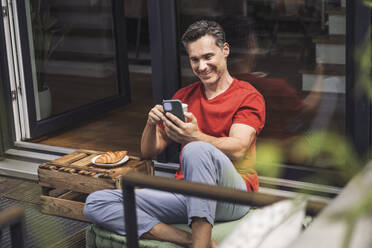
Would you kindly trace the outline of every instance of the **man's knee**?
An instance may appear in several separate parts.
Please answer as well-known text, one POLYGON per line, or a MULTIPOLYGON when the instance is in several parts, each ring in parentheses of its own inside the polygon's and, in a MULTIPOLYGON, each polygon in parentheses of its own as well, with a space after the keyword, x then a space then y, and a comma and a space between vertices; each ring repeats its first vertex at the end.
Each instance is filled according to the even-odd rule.
POLYGON ((107 200, 107 195, 106 190, 100 190, 102 191, 97 191, 90 194, 88 196, 86 199, 85 205, 83 211, 84 216, 89 220, 93 222, 97 222, 97 216, 99 215, 99 211, 107 200))
POLYGON ((200 155, 205 155, 205 154, 210 152, 214 150, 212 149, 216 149, 214 146, 206 142, 200 141, 196 141, 186 144, 182 150, 182 155, 180 156, 187 158, 192 156, 193 157, 200 155))
POLYGON ((202 170, 206 169, 210 172, 215 167, 213 155, 214 157, 214 152, 216 148, 212 145, 208 143, 204 142, 197 141, 195 142, 190 142, 183 148, 181 158, 182 168, 184 174, 186 177, 187 171, 202 170))
POLYGON ((98 192, 94 192, 87 196, 85 204, 83 211, 84 216, 88 219, 91 220, 93 217, 95 207, 96 199, 96 194, 100 193, 98 192))

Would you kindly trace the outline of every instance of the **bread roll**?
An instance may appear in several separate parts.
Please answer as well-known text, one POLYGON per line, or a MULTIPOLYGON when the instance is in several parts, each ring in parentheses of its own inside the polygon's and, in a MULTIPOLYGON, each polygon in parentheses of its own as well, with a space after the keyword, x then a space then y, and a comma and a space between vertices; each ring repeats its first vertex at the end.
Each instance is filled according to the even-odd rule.
POLYGON ((127 155, 127 151, 123 150, 125 151, 107 152, 103 154, 99 157, 97 158, 95 162, 97 163, 106 164, 110 164, 119 162, 122 159, 127 155))

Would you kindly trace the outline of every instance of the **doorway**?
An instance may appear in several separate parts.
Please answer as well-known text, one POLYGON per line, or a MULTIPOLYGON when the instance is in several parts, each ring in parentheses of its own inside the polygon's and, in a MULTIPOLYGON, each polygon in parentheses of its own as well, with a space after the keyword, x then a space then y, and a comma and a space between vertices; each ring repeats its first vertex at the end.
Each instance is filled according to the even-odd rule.
MULTIPOLYGON (((128 88, 127 96, 130 96, 130 102, 125 100, 125 106, 114 106, 106 111, 95 111, 93 116, 78 123, 74 123, 57 131, 53 131, 28 140, 33 143, 55 146, 77 149, 80 148, 104 151, 120 150, 124 149, 129 151, 129 153, 136 156, 140 156, 140 142, 141 134, 146 122, 146 117, 148 112, 153 104, 151 77, 151 62, 146 1, 134 1, 128 0, 124 2, 124 10, 125 22, 124 46, 126 47, 126 58, 128 66, 128 88)), ((91 88, 87 91, 81 90, 74 90, 75 98, 81 98, 83 96, 107 94, 109 86, 104 89, 97 88, 98 94, 94 93, 91 88)), ((63 112, 63 108, 67 109, 69 105, 74 103, 65 98, 58 101, 54 109, 63 112)), ((57 77, 58 81, 72 81, 62 77, 57 77)), ((63 97, 62 91, 66 89, 62 87, 56 91, 63 97)), ((87 60, 93 63, 97 60, 88 56, 87 60)), ((106 78, 103 82, 107 83, 111 81, 106 78)))
POLYGON ((23 54, 13 65, 18 61, 18 70, 12 70, 17 80, 13 80, 14 88, 14 115, 19 118, 14 122, 21 130, 14 141, 49 145, 76 149, 81 148, 105 151, 112 150, 127 149, 132 155, 139 155, 140 136, 146 120, 146 115, 152 105, 151 62, 146 1, 115 1, 111 0, 83 1, 37 0, 25 1, 19 0, 12 6, 8 6, 9 12, 19 24, 15 23, 9 35, 10 45, 19 48, 18 52, 9 53, 9 57, 18 58, 17 54, 23 54))
POLYGON ((21 120, 20 126, 22 130, 15 141, 26 141, 34 139, 88 119, 118 107, 124 106, 130 102, 129 76, 127 58, 125 19, 123 15, 124 9, 124 2, 111 0, 83 1, 37 0, 27 1, 17 0, 14 5, 8 5, 10 20, 15 20, 14 25, 9 25, 11 31, 4 34, 10 36, 7 46, 13 48, 7 57, 18 58, 13 66, 14 80, 10 80, 12 91, 13 101, 24 108, 13 108, 15 118, 21 120))

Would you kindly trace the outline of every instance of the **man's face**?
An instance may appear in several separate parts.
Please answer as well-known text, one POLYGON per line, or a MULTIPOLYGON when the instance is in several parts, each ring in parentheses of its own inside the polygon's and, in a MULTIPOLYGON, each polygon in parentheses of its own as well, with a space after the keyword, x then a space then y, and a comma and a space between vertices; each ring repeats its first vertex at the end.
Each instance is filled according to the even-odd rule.
POLYGON ((217 83, 222 76, 227 70, 226 58, 229 54, 229 47, 226 42, 222 48, 216 45, 214 37, 210 35, 206 35, 193 42, 191 42, 187 45, 187 49, 191 66, 194 73, 201 81, 204 84, 212 84, 217 83))

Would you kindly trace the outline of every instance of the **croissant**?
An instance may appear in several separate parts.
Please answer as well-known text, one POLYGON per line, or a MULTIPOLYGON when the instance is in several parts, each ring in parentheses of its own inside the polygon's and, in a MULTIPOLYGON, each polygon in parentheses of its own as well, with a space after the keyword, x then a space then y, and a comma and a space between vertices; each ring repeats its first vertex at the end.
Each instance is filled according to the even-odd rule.
POLYGON ((124 151, 108 152, 107 152, 103 154, 99 157, 97 158, 95 162, 98 163, 107 164, 112 163, 116 163, 120 161, 122 159, 127 155, 127 151, 123 150, 124 151))

